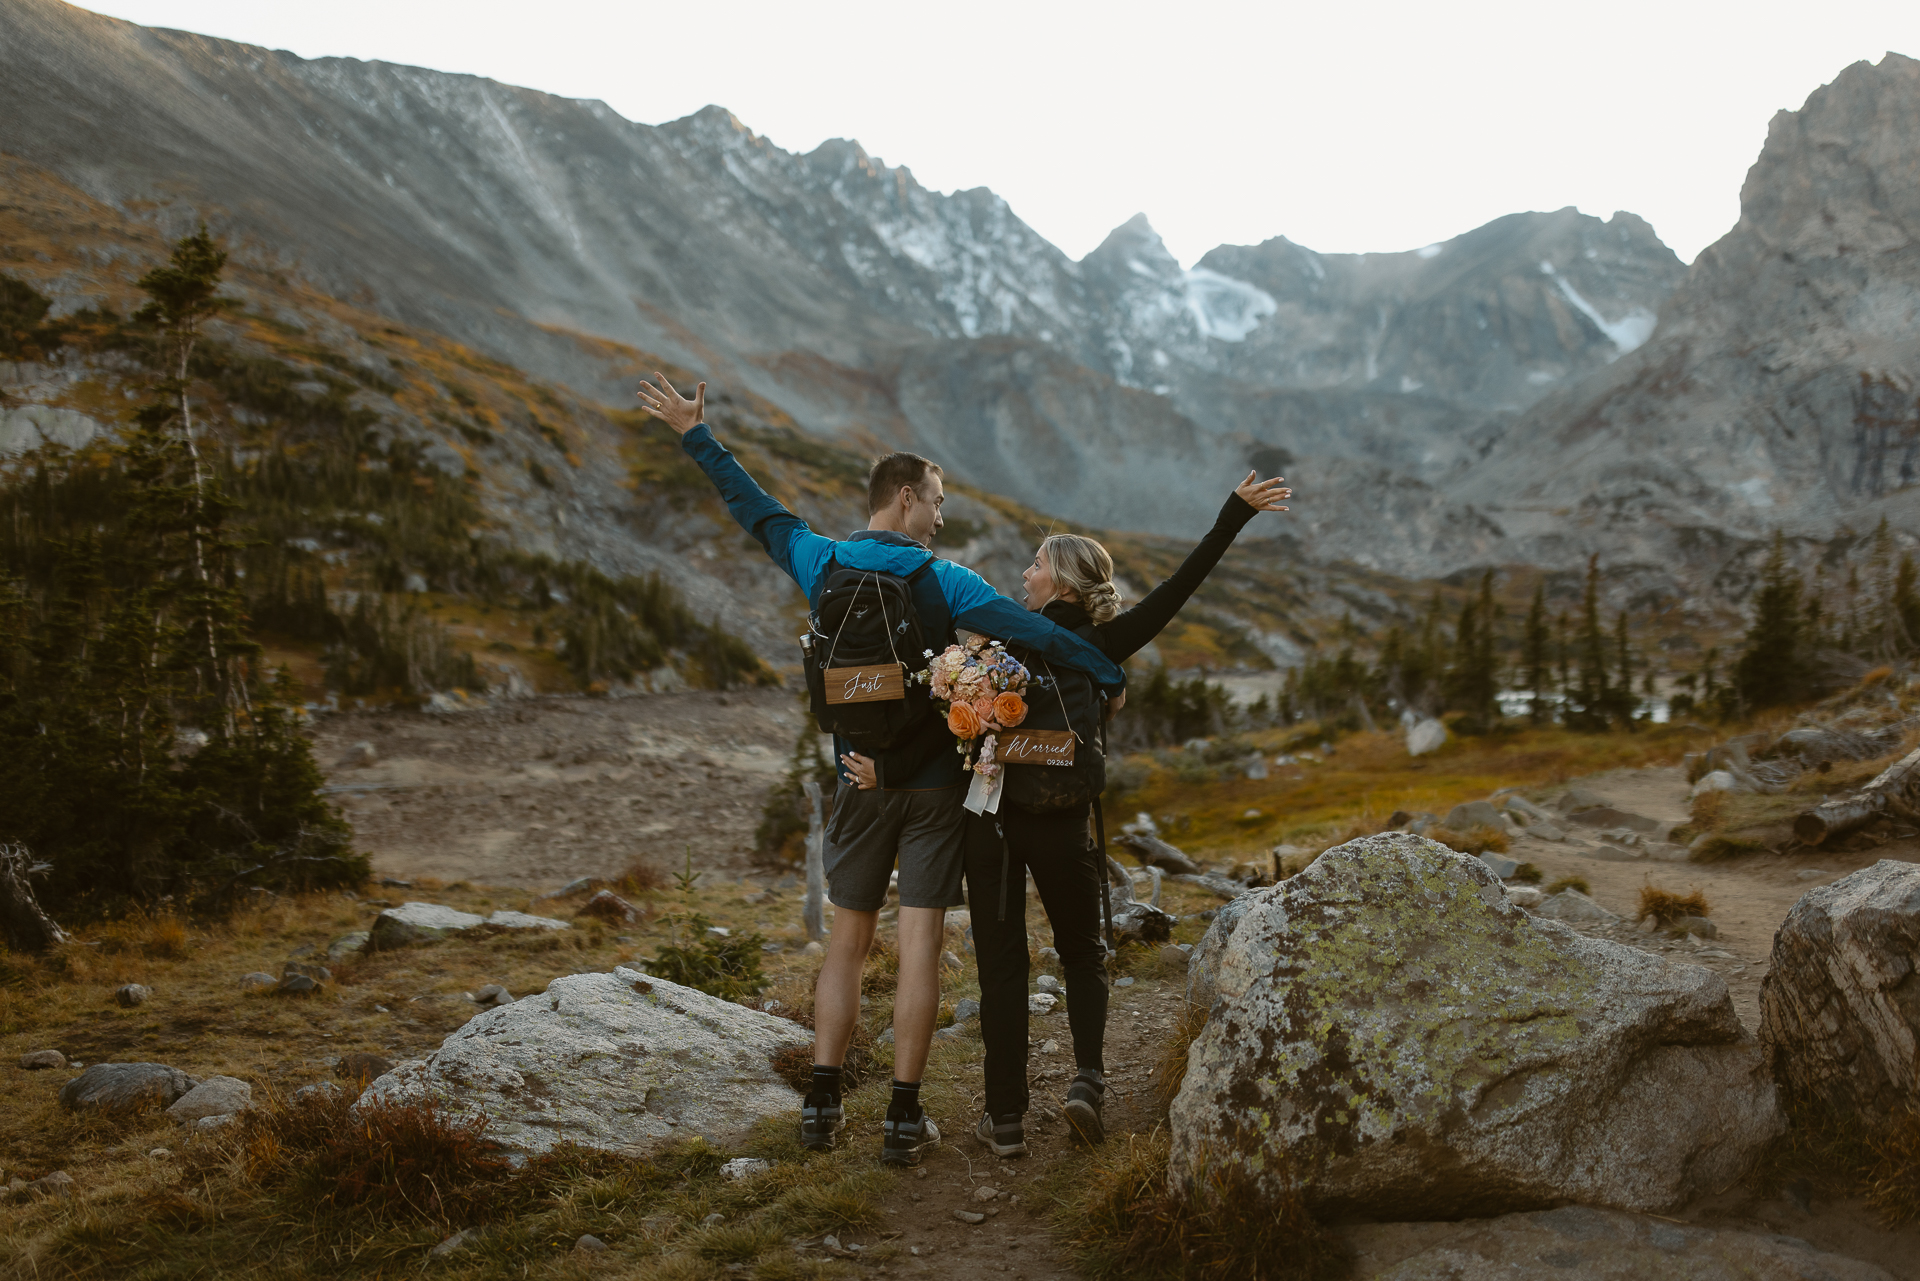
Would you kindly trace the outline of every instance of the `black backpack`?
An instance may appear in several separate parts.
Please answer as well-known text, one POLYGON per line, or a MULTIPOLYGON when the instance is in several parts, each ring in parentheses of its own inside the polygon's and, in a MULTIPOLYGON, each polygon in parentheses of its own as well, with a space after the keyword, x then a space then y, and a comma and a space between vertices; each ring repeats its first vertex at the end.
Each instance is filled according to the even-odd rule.
POLYGON ((882 571, 850 569, 830 558, 823 571, 818 598, 809 618, 809 633, 802 637, 803 662, 813 713, 822 731, 846 738, 865 755, 905 742, 933 706, 926 687, 907 681, 908 674, 926 666, 927 637, 914 601, 914 586, 935 564, 933 558, 905 577, 882 571))
MULTIPOLYGON (((1024 696, 1029 712, 1020 726, 1000 734, 996 755, 1005 763, 1004 800, 1022 810, 1042 813, 1083 808, 1100 796, 1105 787, 1106 695, 1092 676, 1073 668, 1055 667, 1035 654, 1018 655, 1032 674, 1024 696), (1072 736, 1072 764, 1013 764, 1008 751, 1019 752, 1022 731, 1072 736)), ((1080 636, 1097 644, 1097 634, 1091 624, 1075 629, 1080 636)))

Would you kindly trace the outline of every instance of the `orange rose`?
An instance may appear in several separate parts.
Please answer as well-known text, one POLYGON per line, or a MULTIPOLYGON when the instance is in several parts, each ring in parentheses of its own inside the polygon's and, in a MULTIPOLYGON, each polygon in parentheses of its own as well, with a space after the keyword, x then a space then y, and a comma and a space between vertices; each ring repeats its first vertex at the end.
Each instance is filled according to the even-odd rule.
POLYGON ((964 703, 954 703, 949 712, 947 722, 949 730, 958 738, 964 740, 971 740, 979 734, 982 727, 978 716, 970 706, 964 703))
POLYGON ((1011 728, 1023 722, 1027 713, 1027 707, 1023 699, 1018 693, 1004 692, 995 697, 993 705, 995 719, 1004 727, 1011 728))

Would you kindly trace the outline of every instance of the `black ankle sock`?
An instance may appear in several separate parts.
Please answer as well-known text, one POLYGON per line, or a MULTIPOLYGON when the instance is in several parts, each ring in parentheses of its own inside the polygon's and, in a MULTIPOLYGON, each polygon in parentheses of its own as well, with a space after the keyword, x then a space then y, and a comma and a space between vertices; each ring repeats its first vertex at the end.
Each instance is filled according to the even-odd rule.
POLYGON ((920 1082, 907 1083, 896 1079, 892 1083, 892 1096, 888 1111, 888 1118, 902 1120, 911 1119, 918 1116, 921 1110, 919 1100, 920 1082))
POLYGON ((812 1082, 809 1098, 825 1095, 829 1104, 836 1105, 840 1103, 843 1095, 844 1071, 843 1066, 826 1066, 815 1064, 812 1069, 812 1082))

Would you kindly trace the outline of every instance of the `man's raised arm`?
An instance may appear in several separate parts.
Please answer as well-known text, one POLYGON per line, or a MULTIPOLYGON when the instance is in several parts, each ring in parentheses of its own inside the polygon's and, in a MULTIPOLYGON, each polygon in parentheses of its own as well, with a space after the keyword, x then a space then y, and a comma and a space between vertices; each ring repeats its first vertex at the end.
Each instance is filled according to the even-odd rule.
POLYGON ((663 374, 655 372, 661 388, 643 382, 638 395, 649 410, 678 434, 683 448, 716 487, 736 522, 761 544, 776 565, 806 591, 810 590, 831 551, 831 540, 812 532, 805 522, 765 491, 746 471, 703 422, 706 383, 699 383, 693 400, 680 396, 663 374))

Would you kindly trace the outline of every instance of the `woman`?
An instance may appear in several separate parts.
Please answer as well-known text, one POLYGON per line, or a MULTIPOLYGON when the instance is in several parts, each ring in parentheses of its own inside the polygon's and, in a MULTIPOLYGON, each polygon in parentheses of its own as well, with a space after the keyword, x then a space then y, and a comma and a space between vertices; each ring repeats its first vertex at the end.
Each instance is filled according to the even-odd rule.
MULTIPOLYGON (((1102 923, 1107 881, 1103 856, 1090 839, 1090 805, 1036 811, 1009 804, 970 823, 965 874, 982 992, 981 1024, 986 1047, 985 1110, 975 1134, 1000 1157, 1025 1155, 1023 1117, 1029 1102, 1027 1088, 1028 945, 1024 910, 1026 878, 1031 873, 1052 928, 1064 975, 1077 1072, 1064 1100, 1064 1114, 1078 1136, 1091 1143, 1103 1142, 1104 1042, 1108 991, 1102 923)), ((1174 574, 1131 608, 1122 611, 1110 554, 1094 539, 1061 534, 1043 540, 1024 576, 1028 607, 1064 628, 1077 631, 1121 664, 1160 633, 1202 583, 1243 526, 1261 511, 1283 511, 1291 492, 1280 477, 1260 482, 1252 472, 1227 500, 1211 530, 1174 574)))

